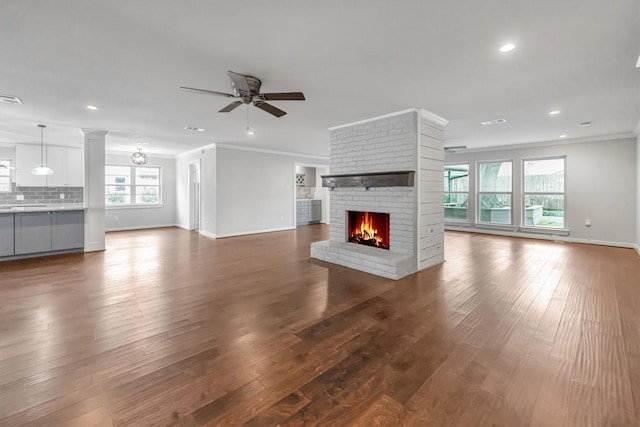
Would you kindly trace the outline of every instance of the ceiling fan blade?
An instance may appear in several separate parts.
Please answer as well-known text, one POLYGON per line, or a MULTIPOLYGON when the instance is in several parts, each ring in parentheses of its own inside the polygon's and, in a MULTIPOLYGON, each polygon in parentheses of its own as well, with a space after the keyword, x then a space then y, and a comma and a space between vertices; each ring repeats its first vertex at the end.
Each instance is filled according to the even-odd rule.
POLYGON ((180 87, 181 90, 191 92, 212 95, 230 97, 235 97, 235 96, 231 94, 214 91, 207 90, 194 88, 186 87, 180 87))
POLYGON ((286 114, 286 112, 272 105, 265 102, 259 101, 255 101, 254 104, 256 107, 261 109, 277 117, 280 117, 286 114))
POLYGON ((235 88, 241 91, 249 93, 251 90, 248 82, 246 76, 241 74, 230 71, 228 71, 228 76, 232 81, 235 88))
POLYGON ((259 95, 260 99, 267 101, 288 100, 293 100, 304 101, 306 96, 301 92, 290 92, 286 93, 264 93, 259 95))
POLYGON ((229 112, 233 110, 239 106, 244 102, 240 101, 236 101, 232 103, 223 108, 224 109, 219 110, 219 112, 229 112))

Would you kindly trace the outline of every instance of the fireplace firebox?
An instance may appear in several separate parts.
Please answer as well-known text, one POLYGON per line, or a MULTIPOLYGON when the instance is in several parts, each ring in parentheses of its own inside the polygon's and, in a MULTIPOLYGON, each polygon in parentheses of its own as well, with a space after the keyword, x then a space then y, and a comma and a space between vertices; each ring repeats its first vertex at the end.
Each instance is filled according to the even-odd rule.
POLYGON ((349 242, 385 249, 389 249, 389 239, 390 233, 389 228, 389 221, 390 215, 386 213, 347 211, 348 221, 347 237, 349 242))

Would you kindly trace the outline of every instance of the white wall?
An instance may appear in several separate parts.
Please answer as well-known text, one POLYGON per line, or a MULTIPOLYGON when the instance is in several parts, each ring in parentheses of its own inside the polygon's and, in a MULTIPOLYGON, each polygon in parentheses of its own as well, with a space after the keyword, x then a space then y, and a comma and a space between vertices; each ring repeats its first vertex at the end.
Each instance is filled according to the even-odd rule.
POLYGON ((328 175, 329 171, 328 167, 316 167, 316 177, 315 198, 322 200, 322 213, 321 222, 329 224, 330 218, 330 199, 327 188, 322 187, 322 175, 328 175))
POLYGON ((295 184, 295 163, 323 163, 316 159, 271 152, 263 152, 233 149, 226 147, 217 147, 217 237, 289 229, 295 228, 295 184))
POLYGON ((190 216, 189 183, 189 163, 196 159, 200 159, 201 176, 200 179, 200 201, 201 205, 200 232, 204 235, 215 238, 216 230, 217 183, 216 170, 217 154, 215 145, 212 145, 188 152, 181 155, 176 158, 176 174, 175 178, 176 186, 176 222, 179 227, 189 229, 190 216))
POLYGON ((636 249, 640 255, 640 133, 639 133, 636 140, 636 166, 637 170, 636 181, 636 249))
POLYGON ((566 185, 565 214, 566 226, 570 231, 570 235, 564 239, 598 243, 609 243, 631 246, 637 242, 636 231, 638 220, 636 205, 638 196, 637 183, 637 166, 636 139, 624 139, 574 143, 561 143, 545 146, 532 146, 515 149, 460 152, 446 155, 444 163, 468 162, 472 163, 483 160, 512 160, 514 181, 513 216, 517 226, 520 211, 521 197, 519 193, 521 186, 521 167, 523 158, 559 156, 566 155, 566 185), (584 224, 587 218, 591 219, 592 226, 587 228, 584 224))
MULTIPOLYGON (((175 160, 171 158, 163 158, 150 155, 148 166, 160 166, 162 169, 162 207, 139 207, 133 208, 129 207, 115 208, 110 207, 105 209, 105 225, 107 231, 170 226, 176 225, 176 199, 175 160)), ((106 164, 114 164, 131 165, 131 159, 129 155, 106 153, 106 164)))

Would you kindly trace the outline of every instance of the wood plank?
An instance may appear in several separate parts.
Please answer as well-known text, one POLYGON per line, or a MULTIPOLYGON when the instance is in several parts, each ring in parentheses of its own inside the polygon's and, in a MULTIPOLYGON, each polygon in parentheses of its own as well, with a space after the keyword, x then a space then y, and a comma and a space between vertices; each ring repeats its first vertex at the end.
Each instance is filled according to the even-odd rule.
POLYGON ((328 238, 326 225, 313 225, 289 231, 213 240, 174 227, 107 234, 108 251, 2 262, 0 267, 0 425, 164 425, 175 426, 218 425, 367 425, 550 426, 567 425, 638 426, 640 418, 640 298, 638 254, 629 249, 453 232, 445 233, 447 262, 396 282, 337 266, 308 260, 309 242, 328 238))

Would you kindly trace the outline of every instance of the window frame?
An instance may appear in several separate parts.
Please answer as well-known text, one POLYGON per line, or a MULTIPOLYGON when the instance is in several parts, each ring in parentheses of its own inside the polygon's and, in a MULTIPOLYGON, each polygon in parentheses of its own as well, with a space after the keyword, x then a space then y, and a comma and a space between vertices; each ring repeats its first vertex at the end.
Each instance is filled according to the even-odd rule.
MULTIPOLYGON (((7 177, 8 179, 8 190, 2 190, 0 186, 0 193, 11 193, 12 191, 12 172, 11 174, 12 168, 11 170, 12 163, 11 159, 4 158, 0 158, 0 162, 6 163, 7 164, 7 168, 0 168, 0 177, 7 177)), ((0 184, 2 184, 1 181, 0 184)))
POLYGON ((113 166, 111 167, 129 168, 130 178, 130 183, 121 185, 104 183, 105 193, 105 208, 109 209, 130 208, 151 208, 163 206, 162 198, 163 192, 163 173, 162 166, 152 165, 134 165, 111 163, 107 163, 105 166, 105 177, 106 175, 106 167, 113 166), (128 203, 115 204, 106 202, 106 188, 109 186, 124 186, 130 188, 129 197, 130 195, 130 202, 128 203), (158 187, 158 203, 136 203, 136 186, 158 187), (136 170, 140 168, 152 168, 158 170, 158 184, 136 184, 136 170))
POLYGON ((475 188, 476 192, 475 198, 476 204, 476 219, 475 223, 480 227, 507 227, 512 228, 514 225, 514 163, 513 159, 495 159, 493 160, 478 160, 475 165, 476 169, 476 184, 475 188), (511 163, 511 169, 510 192, 502 191, 482 191, 481 168, 481 164, 489 164, 492 163, 511 163), (491 222, 481 220, 481 212, 482 208, 481 199, 482 195, 509 195, 511 202, 509 212, 509 223, 491 222))
POLYGON ((530 230, 534 230, 542 232, 549 232, 553 234, 558 234, 558 232, 568 231, 567 222, 567 200, 566 191, 567 185, 566 181, 567 177, 566 173, 567 169, 567 155, 559 155, 557 156, 531 157, 523 157, 521 160, 521 178, 522 182, 521 201, 521 228, 530 230), (534 161, 555 160, 559 159, 563 160, 563 172, 564 176, 563 183, 563 192, 526 192, 526 173, 525 166, 527 161, 534 161), (563 196, 563 226, 559 227, 534 225, 526 225, 526 201, 528 195, 536 195, 563 196))
MULTIPOLYGON (((471 195, 471 162, 457 162, 455 163, 448 163, 444 165, 444 168, 450 167, 463 166, 467 166, 467 191, 444 191, 445 198, 447 194, 467 194, 467 212, 466 219, 447 218, 445 215, 444 220, 445 222, 468 223, 471 221, 470 204, 469 196, 471 195)), ((443 200, 443 209, 446 208, 443 200)))

